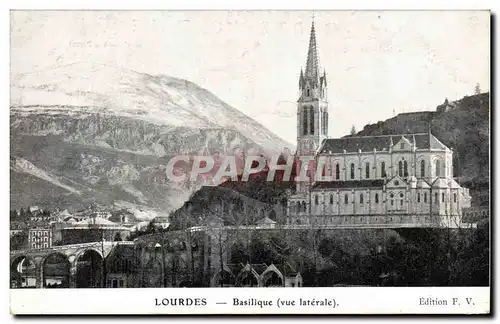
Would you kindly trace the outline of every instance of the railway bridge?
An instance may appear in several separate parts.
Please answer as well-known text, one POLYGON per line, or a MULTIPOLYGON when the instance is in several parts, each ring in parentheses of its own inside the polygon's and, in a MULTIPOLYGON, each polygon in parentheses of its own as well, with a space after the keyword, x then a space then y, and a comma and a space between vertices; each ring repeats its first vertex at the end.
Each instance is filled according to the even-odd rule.
POLYGON ((101 242, 95 242, 58 246, 47 248, 16 250, 10 251, 10 276, 11 288, 79 288, 102 287, 103 273, 103 264, 104 260, 117 245, 132 244, 134 242, 111 242, 103 241, 101 242))

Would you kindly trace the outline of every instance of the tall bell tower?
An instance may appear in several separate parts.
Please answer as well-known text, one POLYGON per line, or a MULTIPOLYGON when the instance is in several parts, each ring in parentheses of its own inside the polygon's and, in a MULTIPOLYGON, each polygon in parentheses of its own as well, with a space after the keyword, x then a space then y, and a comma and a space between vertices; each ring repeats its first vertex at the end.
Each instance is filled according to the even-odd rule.
MULTIPOLYGON (((320 68, 315 31, 314 20, 311 27, 305 72, 301 68, 299 82, 299 91, 300 95, 297 102, 297 156, 313 156, 323 140, 328 137, 328 112, 327 89, 326 71, 324 69, 322 74, 320 68)), ((298 190, 302 187, 306 189, 302 186, 298 186, 298 190)))

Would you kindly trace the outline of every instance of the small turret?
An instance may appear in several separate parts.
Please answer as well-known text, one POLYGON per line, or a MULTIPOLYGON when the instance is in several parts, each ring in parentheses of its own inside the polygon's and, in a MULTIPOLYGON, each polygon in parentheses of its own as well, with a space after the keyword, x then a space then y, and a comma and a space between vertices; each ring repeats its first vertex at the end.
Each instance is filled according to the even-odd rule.
POLYGON ((302 90, 304 86, 304 76, 302 68, 301 69, 299 81, 299 89, 302 90))

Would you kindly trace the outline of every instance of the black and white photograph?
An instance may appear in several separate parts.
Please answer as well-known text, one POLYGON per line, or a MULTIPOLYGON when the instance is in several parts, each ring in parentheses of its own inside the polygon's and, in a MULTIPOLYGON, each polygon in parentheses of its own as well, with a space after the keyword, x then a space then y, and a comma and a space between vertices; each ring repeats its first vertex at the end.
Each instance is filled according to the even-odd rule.
MULTIPOLYGON (((419 289, 408 308, 420 312, 490 313, 490 120, 491 12, 486 10, 395 11, 385 10, 215 10, 10 10, 10 151, 10 288, 12 313, 31 313, 27 295, 49 304, 44 294, 88 295, 94 291, 132 295, 135 290, 150 293, 148 304, 159 312, 168 312, 168 307, 200 306, 192 312, 219 312, 202 308, 217 304, 222 312, 284 309, 300 313, 307 307, 325 307, 321 312, 352 312, 351 300, 389 289, 419 289), (436 287, 457 289, 475 287, 488 292, 481 304, 473 295, 439 295, 429 292, 436 287), (314 297, 313 292, 350 291, 358 297, 314 297), (265 301, 266 291, 282 298, 265 301), (191 298, 176 298, 179 290, 191 298)), ((389 297, 398 300, 398 291, 389 297)))

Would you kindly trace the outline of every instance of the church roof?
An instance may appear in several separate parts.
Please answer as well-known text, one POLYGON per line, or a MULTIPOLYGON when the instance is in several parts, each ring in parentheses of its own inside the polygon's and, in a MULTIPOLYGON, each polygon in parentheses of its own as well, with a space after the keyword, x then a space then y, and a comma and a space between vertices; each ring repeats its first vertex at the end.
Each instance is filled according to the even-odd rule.
POLYGON ((320 150, 320 154, 338 153, 349 152, 357 152, 360 150, 363 152, 370 152, 374 150, 381 151, 387 151, 394 143, 398 143, 403 137, 407 139, 411 143, 416 145, 417 149, 439 149, 443 150, 447 147, 431 134, 427 133, 418 133, 416 134, 384 135, 374 136, 351 136, 340 138, 326 139, 323 143, 323 145, 320 150))
POLYGON ((384 184, 384 179, 375 179, 373 180, 367 180, 345 181, 333 181, 315 182, 312 187, 312 189, 331 189, 354 188, 382 188, 384 184))

